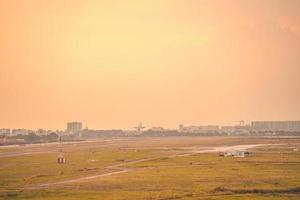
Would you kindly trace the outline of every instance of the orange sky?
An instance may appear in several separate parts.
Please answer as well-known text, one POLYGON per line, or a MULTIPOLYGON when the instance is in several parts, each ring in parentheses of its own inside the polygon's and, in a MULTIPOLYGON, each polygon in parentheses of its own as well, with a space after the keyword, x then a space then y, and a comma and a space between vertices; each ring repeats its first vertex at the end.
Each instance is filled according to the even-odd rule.
POLYGON ((91 128, 129 128, 141 121, 150 126, 158 125, 175 128, 179 123, 188 124, 232 124, 239 120, 300 120, 300 0, 237 0, 233 1, 209 0, 118 0, 103 1, 89 0, 0 0, 0 127, 17 128, 42 128, 63 129, 67 121, 81 121, 91 128))

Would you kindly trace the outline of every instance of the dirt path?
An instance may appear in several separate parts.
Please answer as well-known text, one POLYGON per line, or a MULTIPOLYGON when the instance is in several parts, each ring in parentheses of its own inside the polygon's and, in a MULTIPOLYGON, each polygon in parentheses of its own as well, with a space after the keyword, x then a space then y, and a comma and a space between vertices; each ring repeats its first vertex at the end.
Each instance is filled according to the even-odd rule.
POLYGON ((113 170, 115 171, 100 174, 89 176, 78 178, 61 181, 50 183, 40 184, 26 187, 26 188, 33 189, 41 188, 46 187, 58 185, 68 184, 70 183, 81 182, 100 177, 112 176, 113 175, 125 173, 132 171, 134 171, 134 169, 127 168, 124 166, 131 164, 149 161, 155 160, 160 158, 162 157, 159 157, 155 158, 148 158, 136 160, 131 161, 124 163, 113 165, 104 168, 107 169, 113 170))
MULTIPOLYGON (((25 188, 30 189, 35 189, 53 186, 68 184, 72 183, 88 181, 95 178, 111 176, 119 174, 126 173, 133 171, 136 171, 136 169, 128 168, 127 169, 126 165, 144 162, 156 160, 161 158, 163 157, 155 157, 151 158, 148 158, 136 160, 131 161, 119 164, 112 165, 105 168, 113 171, 111 172, 110 172, 83 177, 77 178, 61 181, 49 183, 34 185, 28 186, 25 188)), ((188 153, 171 155, 172 156, 168 156, 168 158, 172 158, 189 156, 202 153, 210 153, 222 151, 243 150, 244 150, 261 146, 275 145, 273 144, 256 144, 252 145, 240 145, 230 146, 212 147, 208 147, 204 149, 202 148, 193 147, 187 148, 182 148, 188 150, 188 153)))

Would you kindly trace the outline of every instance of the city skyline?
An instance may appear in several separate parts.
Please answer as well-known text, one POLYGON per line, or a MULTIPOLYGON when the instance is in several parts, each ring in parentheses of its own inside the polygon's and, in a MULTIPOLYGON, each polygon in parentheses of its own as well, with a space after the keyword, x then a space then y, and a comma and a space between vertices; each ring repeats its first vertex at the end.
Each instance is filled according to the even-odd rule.
POLYGON ((209 123, 211 124, 202 123, 186 124, 180 123, 173 127, 163 126, 159 124, 145 124, 141 122, 131 126, 130 125, 125 127, 89 127, 86 123, 78 121, 72 121, 66 122, 63 128, 57 128, 53 129, 45 127, 32 128, 20 127, 0 127, 0 129, 7 130, 35 130, 40 131, 38 130, 53 131, 66 131, 79 130, 89 129, 92 130, 139 130, 140 127, 144 130, 155 128, 163 128, 167 130, 174 130, 181 129, 181 127, 210 127, 208 126, 215 127, 213 128, 218 127, 218 129, 229 127, 239 127, 239 126, 243 127, 252 126, 257 123, 259 124, 264 123, 280 123, 278 124, 287 123, 295 123, 300 124, 300 120, 254 120, 248 121, 241 120, 237 121, 232 121, 229 123, 222 123, 224 124, 216 123, 209 123))
POLYGON ((142 121, 150 125, 157 125, 171 128, 183 124, 231 124, 241 120, 300 120, 300 56, 300 0, 230 1, 221 0, 213 1, 169 1, 73 1, 47 0, 43 1, 31 0, 22 1, 12 0, 8 1, 0 0, 0 114, 0 127, 64 129, 66 122, 74 120, 86 123, 88 127, 108 129, 113 128, 129 128, 142 121))

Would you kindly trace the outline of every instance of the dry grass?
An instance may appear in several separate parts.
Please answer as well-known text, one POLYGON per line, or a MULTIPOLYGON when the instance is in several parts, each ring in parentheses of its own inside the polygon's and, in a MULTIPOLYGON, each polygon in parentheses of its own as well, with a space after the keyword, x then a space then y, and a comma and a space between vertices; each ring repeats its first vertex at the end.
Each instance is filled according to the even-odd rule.
MULTIPOLYGON (((166 200, 175 199, 185 199, 189 200, 202 199, 299 199, 300 173, 300 152, 293 151, 293 147, 299 147, 300 139, 294 139, 230 138, 219 137, 207 138, 198 137, 194 138, 185 137, 181 138, 137 138, 122 140, 102 141, 86 144, 66 145, 66 155, 68 163, 60 166, 56 162, 56 153, 38 154, 0 158, 0 198, 5 199, 101 199, 118 200, 133 199, 137 200, 154 199, 166 200), (243 158, 226 158, 218 157, 216 153, 194 155, 183 157, 171 157, 169 155, 180 154, 186 151, 180 148, 196 146, 201 147, 217 145, 255 144, 256 143, 278 143, 283 144, 269 147, 260 147, 256 149, 253 157, 243 158), (123 164, 132 171, 127 173, 93 179, 86 181, 32 190, 26 187, 32 185, 57 181, 104 173, 110 170, 105 167, 116 164, 123 164), (143 162, 129 164, 128 161, 144 158, 156 158, 156 159, 143 162)), ((55 146, 20 147, 23 152, 30 151, 42 151, 55 150, 55 146)), ((20 151, 20 148, 10 148, 10 152, 20 151)))

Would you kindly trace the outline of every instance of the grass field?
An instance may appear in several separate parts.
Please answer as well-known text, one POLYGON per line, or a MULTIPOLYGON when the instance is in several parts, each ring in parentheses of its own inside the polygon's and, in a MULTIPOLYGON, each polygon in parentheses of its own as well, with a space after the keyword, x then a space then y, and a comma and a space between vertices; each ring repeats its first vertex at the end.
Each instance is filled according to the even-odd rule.
POLYGON ((96 199, 123 200, 127 199, 134 200, 154 199, 165 200, 185 199, 189 200, 204 199, 259 199, 264 200, 275 199, 300 199, 300 152, 294 149, 300 149, 300 138, 249 138, 227 137, 170 137, 168 138, 137 138, 102 140, 87 143, 65 144, 64 149, 67 163, 62 165, 56 164, 58 145, 37 145, 21 147, 0 147, 0 199, 96 199), (196 154, 193 149, 208 149, 212 147, 242 145, 244 144, 276 144, 257 147, 253 149, 254 155, 246 158, 229 158, 219 157, 217 152, 196 154), (110 172, 115 172, 119 170, 127 170, 122 173, 109 175, 110 172), (86 177, 95 177, 88 179, 79 179, 86 177), (96 176, 102 174, 108 174, 107 176, 96 176))

